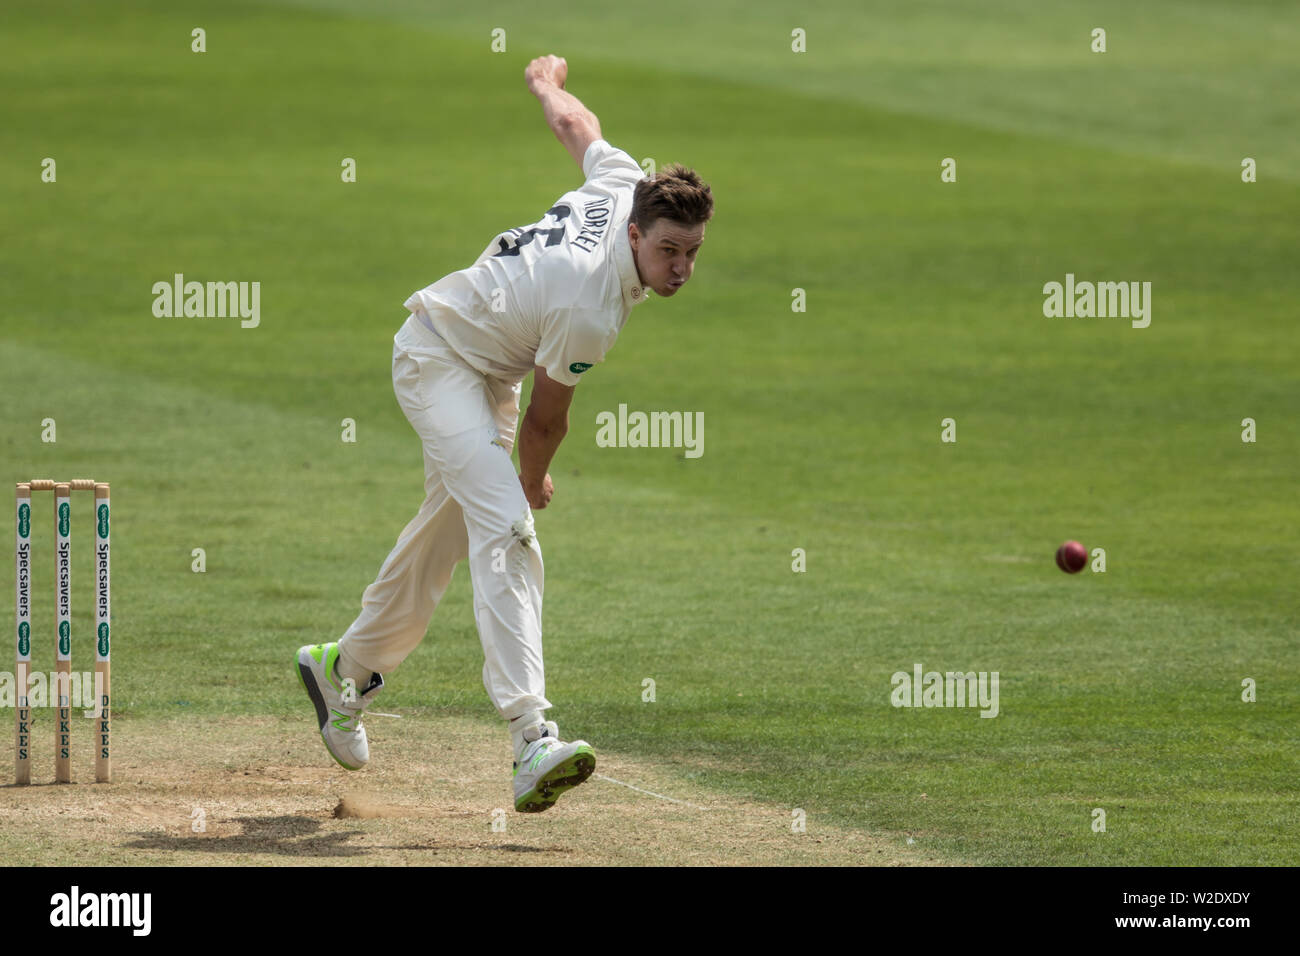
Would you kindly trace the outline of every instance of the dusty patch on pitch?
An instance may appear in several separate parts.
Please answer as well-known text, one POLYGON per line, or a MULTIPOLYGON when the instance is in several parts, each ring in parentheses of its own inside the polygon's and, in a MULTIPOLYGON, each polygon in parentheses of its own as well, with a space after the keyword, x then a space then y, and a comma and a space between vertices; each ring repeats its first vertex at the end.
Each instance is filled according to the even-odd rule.
MULTIPOLYGON (((792 808, 745 802, 709 791, 668 768, 599 750, 597 775, 544 814, 517 814, 513 809, 508 741, 498 727, 459 718, 413 713, 399 719, 370 716, 371 766, 353 774, 332 763, 308 719, 226 718, 218 740, 205 720, 120 721, 114 784, 49 785, 37 758, 32 787, 0 787, 0 865, 279 865, 344 863, 352 865, 768 865, 772 864, 911 865, 938 862, 888 838, 826 825, 809 809, 806 833, 792 832, 792 808)), ((89 779, 89 756, 75 765, 74 775, 89 779)))

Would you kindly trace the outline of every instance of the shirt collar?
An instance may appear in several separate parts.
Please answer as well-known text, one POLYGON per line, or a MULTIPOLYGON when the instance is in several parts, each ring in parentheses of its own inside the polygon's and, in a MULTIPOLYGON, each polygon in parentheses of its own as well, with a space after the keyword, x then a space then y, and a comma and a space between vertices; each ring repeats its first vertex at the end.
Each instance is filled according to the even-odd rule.
POLYGON ((623 219, 615 240, 615 261, 619 273, 624 304, 629 310, 648 299, 648 288, 641 283, 633 257, 627 230, 628 221, 623 219))

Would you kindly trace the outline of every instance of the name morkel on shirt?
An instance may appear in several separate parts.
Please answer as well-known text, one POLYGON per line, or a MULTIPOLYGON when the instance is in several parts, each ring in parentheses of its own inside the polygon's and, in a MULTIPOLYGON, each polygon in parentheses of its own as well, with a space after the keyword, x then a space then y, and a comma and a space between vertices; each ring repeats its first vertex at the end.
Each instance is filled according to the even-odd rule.
POLYGON ((404 306, 442 337, 466 363, 480 372, 514 385, 539 365, 551 379, 566 385, 577 385, 583 372, 604 360, 635 305, 645 301, 648 293, 638 277, 626 231, 635 185, 645 174, 630 156, 602 139, 591 143, 583 158, 584 186, 561 196, 538 222, 498 234, 471 267, 450 274, 407 299, 404 306))

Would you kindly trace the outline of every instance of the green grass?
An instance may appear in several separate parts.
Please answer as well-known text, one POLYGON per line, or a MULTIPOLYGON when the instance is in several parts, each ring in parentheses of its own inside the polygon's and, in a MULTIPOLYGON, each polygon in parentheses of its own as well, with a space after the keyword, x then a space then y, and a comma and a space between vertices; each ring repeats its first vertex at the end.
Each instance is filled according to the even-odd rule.
MULTIPOLYGON (((296 645, 338 635, 421 494, 420 447, 393 401, 387 360, 408 293, 469 262, 498 229, 530 221, 580 178, 521 82, 528 57, 553 50, 570 58, 570 89, 599 111, 606 136, 634 156, 692 163, 714 185, 718 210, 689 290, 637 309, 607 362, 584 380, 555 468, 556 502, 537 519, 547 563, 547 687, 561 725, 601 745, 657 758, 712 786, 918 841, 953 861, 1010 864, 1284 864, 1297 860, 1300 687, 1294 585, 1300 392, 1293 304, 1297 296, 1296 65, 1280 52, 1300 20, 1286 5, 1155 4, 1105 4, 1085 16, 1007 2, 981 7, 893 4, 799 20, 774 3, 698 10, 694 33, 612 11, 581 22, 533 6, 507 5, 487 18, 376 2, 372 18, 343 18, 323 4, 132 4, 138 17, 73 2, 11 11, 0 47, 0 202, 8 227, 0 235, 0 447, 8 476, 93 474, 114 481, 115 695, 128 716, 295 713, 303 708, 287 662, 296 645), (173 275, 262 282, 262 324, 152 317, 150 285, 173 275), (1002 714, 890 708, 890 674, 919 662, 928 669, 999 671, 1002 714), (1041 286, 1065 276, 1153 282, 1153 324, 1043 318, 1041 286), (705 413, 705 454, 595 447, 595 414, 619 406, 705 413), (1050 557, 1067 536, 1107 550, 1108 572, 1065 578, 1050 557), (1088 29, 1107 27, 1112 53, 1087 54, 1088 29), (791 26, 810 29, 807 59, 788 53, 791 26), (1241 156, 1260 159, 1260 183, 1239 182, 1241 156), (488 52, 488 30, 509 29, 509 53, 488 52), (942 157, 958 158, 958 184, 938 182, 942 157), (338 182, 342 157, 358 159, 359 183, 338 182), (192 27, 208 29, 208 54, 188 52, 192 27), (58 184, 38 181, 43 157, 58 160, 58 184), (938 441, 943 418, 957 419, 958 443, 938 441), (358 444, 339 441, 342 418, 357 420, 358 444), (58 420, 58 443, 40 443, 43 418, 58 420), (1239 441, 1242 418, 1258 421, 1258 443, 1239 441), (808 573, 791 573, 791 549, 807 549, 808 573), (789 311, 793 288, 807 289, 808 312, 789 311), (1242 679, 1258 681, 1258 703, 1240 701, 1242 679), (1107 810, 1107 833, 1089 829, 1094 807, 1107 810), (189 570, 196 547, 207 550, 206 574, 189 570), (656 703, 640 700, 645 677, 656 680, 656 703)), ((385 691, 384 706, 494 717, 482 688, 466 568, 460 569, 426 639, 385 691)))

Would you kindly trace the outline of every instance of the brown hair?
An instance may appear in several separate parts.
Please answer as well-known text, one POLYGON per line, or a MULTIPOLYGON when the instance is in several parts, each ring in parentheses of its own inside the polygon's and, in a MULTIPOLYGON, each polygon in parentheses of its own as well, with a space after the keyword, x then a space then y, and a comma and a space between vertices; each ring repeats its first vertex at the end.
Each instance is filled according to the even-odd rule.
POLYGON ((657 219, 666 218, 690 227, 708 222, 713 216, 713 200, 709 185, 703 182, 696 172, 674 162, 661 170, 654 176, 641 180, 636 184, 629 221, 635 224, 643 233, 649 231, 657 219))

